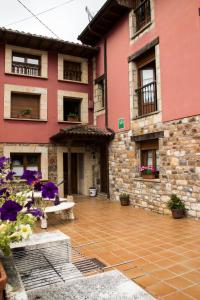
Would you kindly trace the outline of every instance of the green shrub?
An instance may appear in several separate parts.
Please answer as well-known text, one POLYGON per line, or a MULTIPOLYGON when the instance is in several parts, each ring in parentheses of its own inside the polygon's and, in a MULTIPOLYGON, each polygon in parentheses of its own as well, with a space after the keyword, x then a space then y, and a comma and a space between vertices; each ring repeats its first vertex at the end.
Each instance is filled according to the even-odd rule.
POLYGON ((185 206, 183 202, 181 200, 176 194, 172 194, 170 199, 167 204, 167 207, 172 210, 173 209, 178 209, 186 211, 185 210, 185 206))

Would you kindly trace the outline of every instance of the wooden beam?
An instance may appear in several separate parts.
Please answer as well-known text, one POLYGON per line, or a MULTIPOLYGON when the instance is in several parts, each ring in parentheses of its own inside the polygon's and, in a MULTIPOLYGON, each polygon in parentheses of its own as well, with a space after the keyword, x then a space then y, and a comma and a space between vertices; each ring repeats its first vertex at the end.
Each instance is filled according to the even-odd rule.
POLYGON ((133 61, 137 59, 142 55, 149 50, 153 48, 158 44, 159 44, 159 37, 158 37, 151 42, 147 44, 142 48, 130 56, 128 58, 128 62, 129 62, 133 61))
POLYGON ((71 179, 71 147, 72 141, 69 141, 68 144, 68 195, 71 195, 72 194, 71 179))
POLYGON ((159 131, 161 132, 156 132, 142 135, 132 136, 131 139, 132 141, 139 142, 143 141, 156 139, 163 138, 164 138, 164 131, 159 131))

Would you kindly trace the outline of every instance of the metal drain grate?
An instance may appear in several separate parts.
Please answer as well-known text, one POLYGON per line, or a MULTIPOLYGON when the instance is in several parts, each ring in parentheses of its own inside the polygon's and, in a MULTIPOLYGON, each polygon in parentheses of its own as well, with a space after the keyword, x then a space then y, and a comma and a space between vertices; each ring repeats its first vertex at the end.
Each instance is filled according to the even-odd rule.
POLYGON ((74 264, 80 272, 85 273, 91 272, 96 270, 97 268, 102 269, 107 266, 99 260, 95 258, 90 258, 92 259, 87 259, 76 262, 74 262, 74 264))
POLYGON ((78 249, 73 249, 67 242, 54 246, 31 250, 24 248, 13 249, 13 256, 16 267, 20 275, 25 288, 28 291, 37 288, 57 283, 64 282, 71 279, 81 277, 88 274, 92 272, 101 272, 105 265, 96 259, 89 259, 82 255, 78 249))

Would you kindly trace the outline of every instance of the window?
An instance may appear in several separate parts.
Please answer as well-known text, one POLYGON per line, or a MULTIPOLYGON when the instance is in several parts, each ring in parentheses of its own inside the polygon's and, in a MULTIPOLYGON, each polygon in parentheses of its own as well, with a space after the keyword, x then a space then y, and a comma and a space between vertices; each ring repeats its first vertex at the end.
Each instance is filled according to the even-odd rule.
POLYGON ((105 108, 105 76, 103 75, 101 76, 95 80, 95 97, 96 111, 101 110, 105 108))
POLYGON ((16 173, 15 177, 16 176, 22 176, 22 175, 24 171, 25 170, 40 171, 41 159, 41 154, 37 153, 10 153, 12 171, 16 173))
POLYGON ((137 0, 137 5, 134 11, 136 20, 136 32, 143 28, 143 27, 151 21, 151 7, 150 0, 137 0))
POLYGON ((32 94, 28 94, 11 92, 11 118, 30 119, 40 119, 40 95, 32 94))
POLYGON ((13 52, 12 55, 12 72, 16 74, 25 75, 37 76, 41 76, 41 58, 38 56, 13 52))
POLYGON ((151 166, 155 168, 156 170, 156 176, 158 179, 159 175, 159 150, 158 139, 154 139, 156 140, 149 140, 140 142, 141 160, 141 166, 151 166))
POLYGON ((77 62, 68 61, 64 61, 63 77, 65 80, 80 81, 81 83, 82 78, 81 63, 77 62))
POLYGON ((64 121, 75 122, 80 122, 81 120, 81 99, 73 98, 68 98, 64 97, 63 102, 63 119, 64 121))
POLYGON ((136 93, 138 98, 138 115, 140 116, 148 114, 153 112, 157 110, 157 98, 156 77, 156 72, 155 55, 155 51, 152 51, 147 54, 142 57, 143 58, 138 59, 136 63, 137 67, 138 75, 138 89, 136 89, 136 93))

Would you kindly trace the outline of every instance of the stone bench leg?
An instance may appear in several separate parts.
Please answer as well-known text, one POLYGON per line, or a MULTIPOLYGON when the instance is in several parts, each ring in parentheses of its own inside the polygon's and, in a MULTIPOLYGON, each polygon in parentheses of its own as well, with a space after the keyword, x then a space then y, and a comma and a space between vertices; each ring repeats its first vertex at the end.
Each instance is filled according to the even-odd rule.
POLYGON ((40 218, 41 224, 41 228, 43 229, 47 229, 48 225, 46 212, 44 215, 45 216, 40 218))
POLYGON ((60 216, 62 220, 74 220, 75 218, 73 212, 73 208, 63 211, 62 210, 60 216))

